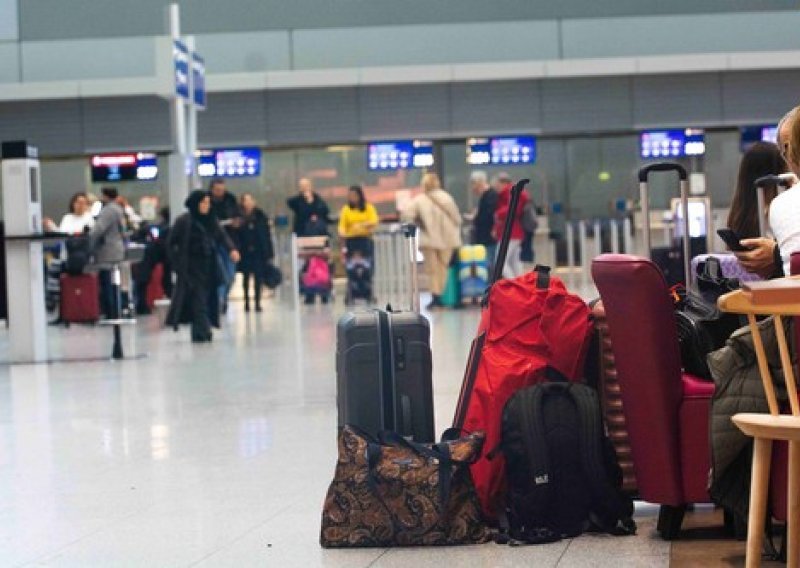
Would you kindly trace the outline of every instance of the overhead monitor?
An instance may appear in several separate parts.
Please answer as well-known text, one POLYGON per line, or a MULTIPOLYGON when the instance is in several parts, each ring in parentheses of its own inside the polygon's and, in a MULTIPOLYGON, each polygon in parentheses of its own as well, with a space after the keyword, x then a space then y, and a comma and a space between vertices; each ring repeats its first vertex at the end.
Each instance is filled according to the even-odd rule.
POLYGON ((743 153, 754 143, 760 141, 777 143, 777 125, 755 125, 740 128, 740 148, 743 153))
POLYGON ((685 129, 646 131, 640 134, 640 156, 644 159, 664 159, 699 156, 705 155, 705 140, 704 129, 685 129))
POLYGON ((261 150, 256 147, 248 147, 244 148, 234 148, 207 150, 201 150, 196 153, 198 174, 202 177, 247 177, 260 175, 261 163, 261 150))
POLYGON ((154 181, 158 175, 158 164, 156 154, 141 152, 134 153, 108 154, 92 156, 90 160, 92 181, 98 183, 124 181, 154 181))
POLYGON ((467 163, 473 165, 528 165, 534 163, 536 159, 536 138, 532 136, 506 136, 502 137, 472 138, 467 140, 467 163))
POLYGON ((367 148, 367 165, 369 170, 392 170, 414 168, 426 168, 434 165, 434 154, 432 141, 424 140, 399 140, 397 141, 383 141, 370 143, 367 148))

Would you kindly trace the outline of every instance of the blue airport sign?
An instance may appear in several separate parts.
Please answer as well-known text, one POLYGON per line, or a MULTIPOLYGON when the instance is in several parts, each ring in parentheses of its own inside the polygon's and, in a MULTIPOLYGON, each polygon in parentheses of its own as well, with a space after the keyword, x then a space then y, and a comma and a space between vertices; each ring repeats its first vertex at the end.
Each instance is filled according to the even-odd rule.
POLYGON ((194 103, 198 110, 204 110, 206 106, 205 64, 204 59, 196 53, 192 53, 192 60, 193 86, 194 91, 193 96, 194 103))
POLYGON ((187 46, 179 40, 173 41, 173 54, 175 85, 175 91, 176 95, 185 99, 189 100, 190 95, 189 90, 189 52, 187 46))

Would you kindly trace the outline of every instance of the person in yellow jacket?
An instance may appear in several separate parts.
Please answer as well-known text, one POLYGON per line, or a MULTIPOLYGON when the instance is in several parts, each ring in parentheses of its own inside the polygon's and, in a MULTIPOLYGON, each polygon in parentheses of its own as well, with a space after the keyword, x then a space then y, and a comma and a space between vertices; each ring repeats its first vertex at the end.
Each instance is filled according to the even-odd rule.
POLYGON ((338 229, 339 236, 345 240, 346 253, 348 258, 356 251, 366 258, 372 258, 372 235, 379 222, 378 214, 374 206, 366 201, 362 187, 354 184, 348 191, 348 204, 343 207, 340 213, 338 229))

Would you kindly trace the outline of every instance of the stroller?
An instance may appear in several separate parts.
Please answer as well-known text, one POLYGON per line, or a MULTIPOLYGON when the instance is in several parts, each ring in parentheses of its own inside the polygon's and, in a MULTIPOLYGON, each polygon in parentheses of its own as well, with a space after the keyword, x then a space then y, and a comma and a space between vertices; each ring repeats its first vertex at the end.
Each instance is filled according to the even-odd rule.
POLYGON ((330 299, 332 291, 332 281, 330 265, 326 256, 318 254, 309 257, 306 261, 302 269, 300 278, 301 284, 300 291, 305 297, 305 304, 313 304, 316 296, 319 295, 323 304, 327 304, 330 299))
POLYGON ((363 299, 371 303, 373 299, 372 284, 372 263, 371 259, 365 257, 359 250, 345 257, 345 265, 347 277, 347 286, 345 298, 345 305, 352 305, 358 299, 363 299))

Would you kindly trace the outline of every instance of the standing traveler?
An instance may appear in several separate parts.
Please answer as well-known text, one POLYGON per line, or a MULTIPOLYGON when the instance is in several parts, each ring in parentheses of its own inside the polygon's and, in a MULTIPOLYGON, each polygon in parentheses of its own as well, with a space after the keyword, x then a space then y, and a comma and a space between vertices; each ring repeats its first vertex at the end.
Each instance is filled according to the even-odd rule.
POLYGON ((188 211, 177 218, 169 235, 167 245, 173 268, 178 276, 166 322, 177 330, 180 323, 191 323, 191 338, 193 342, 210 342, 212 338, 211 326, 219 327, 218 288, 224 277, 217 255, 217 249, 224 248, 233 264, 240 260, 239 254, 228 234, 223 230, 215 216, 211 214, 211 198, 208 192, 197 190, 191 193, 184 203, 188 211))
MULTIPOLYGON (((525 269, 522 265, 521 252, 522 241, 525 237, 525 232, 522 226, 521 220, 526 204, 529 200, 527 193, 522 191, 512 227, 511 237, 508 248, 506 261, 502 273, 504 278, 514 278, 523 274, 525 269)), ((499 174, 498 181, 500 188, 493 232, 495 238, 501 238, 510 206, 512 183, 510 177, 506 174, 499 174)))
POLYGON ((274 251, 268 217, 258 206, 252 194, 246 192, 241 198, 241 210, 242 216, 239 231, 240 259, 238 269, 243 274, 243 287, 245 302, 245 311, 250 312, 250 278, 254 279, 254 303, 256 312, 261 312, 261 296, 267 270, 274 257, 274 251))
POLYGON ((108 318, 120 316, 117 312, 123 306, 117 306, 116 296, 111 281, 111 270, 113 265, 121 263, 124 259, 125 251, 124 235, 125 219, 124 210, 118 202, 119 194, 116 188, 110 187, 104 187, 101 192, 102 208, 89 234, 90 244, 90 249, 94 251, 94 262, 100 268, 98 274, 100 293, 100 304, 102 313, 108 318))
MULTIPOLYGON (((215 178, 210 181, 211 214, 215 217, 235 246, 237 242, 237 232, 240 222, 240 212, 236 198, 232 193, 227 191, 223 178, 215 178)), ((229 293, 234 280, 236 269, 235 263, 231 261, 227 248, 217 243, 217 253, 223 272, 224 279, 220 284, 218 289, 219 299, 219 308, 223 314, 227 312, 229 293)))
POLYGON ((349 187, 348 198, 348 203, 342 207, 339 218, 338 229, 339 236, 344 240, 348 257, 356 251, 365 258, 372 258, 372 235, 379 222, 378 214, 374 206, 366 201, 362 187, 356 185, 349 187))
POLYGON ((473 192, 479 199, 474 219, 474 234, 473 243, 485 246, 490 266, 490 271, 496 254, 497 242, 493 235, 494 218, 497 206, 499 194, 488 182, 487 174, 483 171, 473 171, 470 177, 470 184, 473 192))
POLYGON ((89 201, 85 192, 76 192, 70 199, 68 208, 69 212, 63 216, 58 226, 54 225, 51 220, 45 220, 50 230, 57 230, 62 233, 73 235, 82 234, 93 227, 94 223, 94 218, 91 213, 89 201))
POLYGON ((457 205, 449 193, 442 188, 439 178, 435 173, 426 173, 421 180, 422 193, 416 196, 401 213, 403 220, 417 224, 420 230, 419 245, 424 257, 425 269, 429 279, 429 285, 432 295, 432 300, 428 308, 442 307, 441 296, 445 288, 450 263, 454 253, 462 244, 460 231, 461 225, 461 216, 457 205))
POLYGON ((327 226, 330 222, 328 205, 314 190, 312 181, 307 178, 301 178, 298 183, 298 195, 287 200, 287 204, 294 214, 293 232, 298 236, 322 236, 328 234, 327 226))

